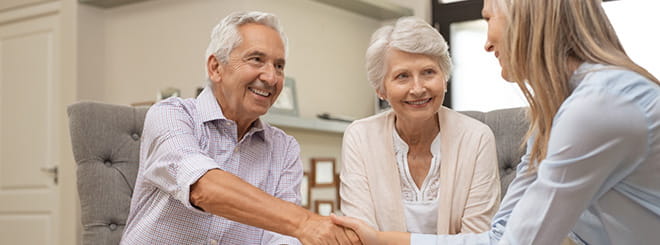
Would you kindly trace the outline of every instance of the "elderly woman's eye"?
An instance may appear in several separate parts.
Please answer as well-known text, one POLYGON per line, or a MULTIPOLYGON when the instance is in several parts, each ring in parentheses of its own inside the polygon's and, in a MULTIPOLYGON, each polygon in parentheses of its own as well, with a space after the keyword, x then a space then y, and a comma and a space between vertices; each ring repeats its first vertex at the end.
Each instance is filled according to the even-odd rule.
POLYGON ((437 72, 433 69, 427 69, 423 71, 423 74, 426 75, 432 75, 436 73, 437 72))

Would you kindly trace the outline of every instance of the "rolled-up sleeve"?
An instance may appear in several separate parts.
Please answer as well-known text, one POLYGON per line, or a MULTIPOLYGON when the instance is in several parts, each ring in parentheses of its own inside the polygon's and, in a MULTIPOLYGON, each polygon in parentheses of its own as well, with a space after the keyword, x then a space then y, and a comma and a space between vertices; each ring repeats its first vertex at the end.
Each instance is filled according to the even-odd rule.
POLYGON ((141 148, 144 154, 141 167, 144 173, 145 182, 150 184, 178 200, 187 208, 196 212, 202 212, 190 204, 190 186, 194 183, 209 170, 219 168, 219 165, 202 150, 199 141, 194 134, 195 123, 183 106, 173 99, 171 102, 158 104, 152 107, 146 115, 141 148))

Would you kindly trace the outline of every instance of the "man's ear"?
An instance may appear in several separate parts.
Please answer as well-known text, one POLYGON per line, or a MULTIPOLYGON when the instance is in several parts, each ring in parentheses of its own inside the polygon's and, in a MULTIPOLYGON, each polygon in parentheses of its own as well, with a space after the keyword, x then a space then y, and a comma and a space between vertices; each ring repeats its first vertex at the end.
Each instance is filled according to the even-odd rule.
POLYGON ((216 59, 215 55, 210 55, 207 60, 207 74, 209 78, 212 82, 217 82, 221 81, 222 74, 223 68, 220 64, 218 60, 216 59))

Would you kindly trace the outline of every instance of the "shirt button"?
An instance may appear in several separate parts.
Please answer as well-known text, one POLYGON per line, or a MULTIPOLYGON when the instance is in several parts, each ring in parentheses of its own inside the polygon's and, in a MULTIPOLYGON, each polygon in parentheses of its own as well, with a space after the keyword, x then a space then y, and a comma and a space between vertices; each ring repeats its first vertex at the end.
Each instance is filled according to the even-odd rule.
POLYGON ((226 126, 230 126, 232 124, 230 122, 226 122, 225 124, 226 126))
POLYGON ((212 240, 214 239, 210 240, 210 244, 213 245, 218 245, 218 241, 216 240, 212 240))
POLYGON ((238 152, 239 151, 239 147, 236 147, 234 150, 234 152, 238 152))

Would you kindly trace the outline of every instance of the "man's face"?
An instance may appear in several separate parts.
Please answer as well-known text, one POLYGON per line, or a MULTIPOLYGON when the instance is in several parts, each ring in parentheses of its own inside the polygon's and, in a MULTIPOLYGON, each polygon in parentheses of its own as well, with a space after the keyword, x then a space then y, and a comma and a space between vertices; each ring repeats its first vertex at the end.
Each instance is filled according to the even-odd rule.
POLYGON ((209 73, 215 96, 222 109, 225 116, 229 119, 239 122, 256 120, 259 116, 264 115, 275 101, 282 90, 284 77, 285 55, 283 42, 278 32, 270 27, 259 24, 250 23, 239 26, 238 30, 242 39, 241 43, 230 53, 227 64, 219 63, 214 56, 208 59, 209 73))

